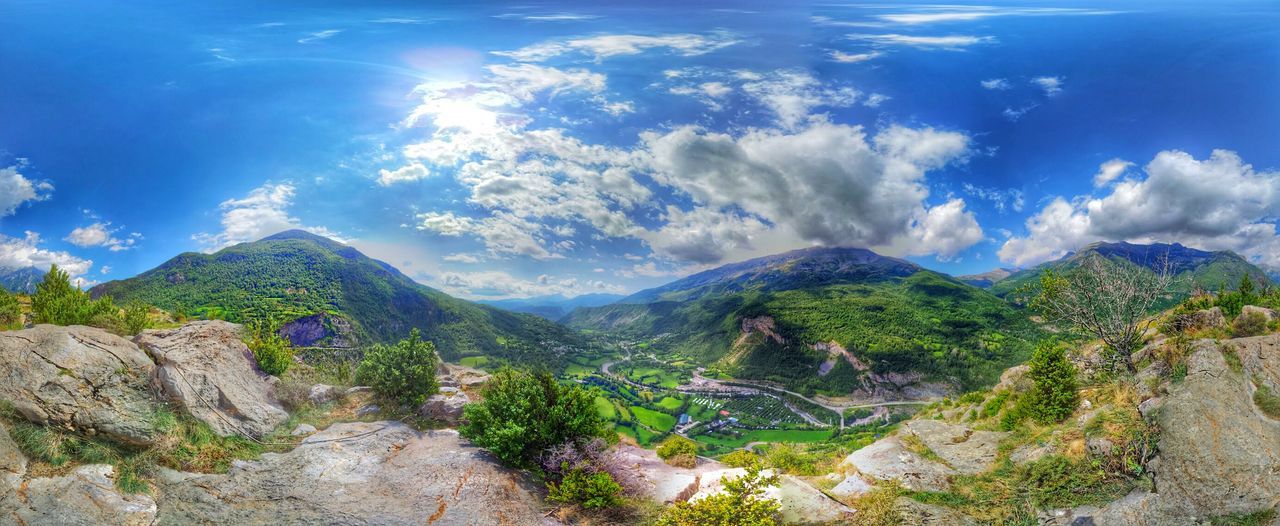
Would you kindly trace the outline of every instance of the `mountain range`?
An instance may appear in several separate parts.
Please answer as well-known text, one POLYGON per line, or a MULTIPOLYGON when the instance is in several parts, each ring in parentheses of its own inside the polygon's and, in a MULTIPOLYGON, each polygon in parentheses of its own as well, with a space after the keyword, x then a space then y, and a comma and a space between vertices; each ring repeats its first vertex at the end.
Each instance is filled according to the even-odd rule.
POLYGON ((623 295, 603 293, 591 293, 572 297, 568 297, 559 294, 538 296, 526 298, 516 298, 496 300, 480 300, 476 302, 479 303, 512 311, 533 314, 552 320, 559 320, 576 308, 601 306, 616 302, 624 297, 623 295))
POLYGON ((42 280, 45 272, 35 267, 13 268, 0 267, 0 287, 10 292, 32 294, 35 292, 36 287, 42 280))
POLYGON ((275 323, 296 345, 343 347, 400 340, 415 327, 436 344, 445 359, 456 360, 469 355, 485 355, 498 360, 556 362, 555 356, 577 341, 576 335, 559 325, 534 315, 516 313, 463 300, 415 282, 387 263, 367 257, 354 248, 304 231, 291 230, 208 254, 182 253, 156 268, 132 278, 100 284, 89 291, 94 296, 111 295, 119 304, 137 300, 168 310, 235 321, 275 323))

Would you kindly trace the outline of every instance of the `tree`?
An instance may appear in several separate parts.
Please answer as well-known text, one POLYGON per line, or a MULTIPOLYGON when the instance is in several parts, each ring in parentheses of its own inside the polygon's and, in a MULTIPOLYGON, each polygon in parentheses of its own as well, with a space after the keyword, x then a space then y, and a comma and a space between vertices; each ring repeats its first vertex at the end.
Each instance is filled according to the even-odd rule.
POLYGON ((1068 359, 1063 345, 1047 340, 1038 344, 1028 364, 1030 369, 1028 374, 1034 383, 1033 388, 1029 395, 1031 399, 1031 416, 1044 425, 1062 421, 1073 413, 1078 401, 1075 365, 1068 359))
POLYGON ((656 454, 667 463, 674 466, 692 468, 696 466, 696 457, 698 449, 697 443, 692 440, 676 435, 672 435, 659 444, 656 450, 656 454))
POLYGON ((2 287, 0 287, 0 329, 10 328, 19 325, 22 320, 22 315, 19 303, 15 295, 11 293, 2 287))
POLYGON ((539 457, 550 448, 566 443, 611 436, 604 420, 594 408, 594 393, 576 384, 562 385, 548 372, 530 373, 504 368, 494 375, 482 390, 482 402, 467 405, 464 409, 463 423, 458 430, 463 436, 494 454, 504 464, 518 468, 535 469, 539 457))
POLYGON ((1241 297, 1243 304, 1253 304, 1258 300, 1258 296, 1255 293, 1255 286, 1247 272, 1242 277, 1239 285, 1237 289, 1241 297))
POLYGON ((124 308, 123 323, 127 334, 131 335, 135 335, 150 327, 151 324, 149 315, 150 311, 150 307, 145 304, 136 301, 128 303, 124 308))
POLYGON ((422 404, 439 389, 436 374, 438 360, 434 343, 422 340, 417 328, 410 331, 409 337, 391 346, 379 344, 366 352, 356 372, 356 379, 371 386, 375 393, 408 406, 415 407, 422 404))
POLYGON ((723 491, 692 502, 677 502, 666 510, 657 522, 657 526, 772 526, 780 524, 779 517, 780 504, 775 500, 764 497, 765 489, 778 483, 778 477, 772 474, 765 477, 758 462, 745 467, 746 472, 743 476, 725 480, 723 491))
POLYGON ((1052 322, 1072 325, 1101 339, 1107 347, 1103 359, 1110 368, 1131 370, 1133 364, 1127 359, 1140 343, 1140 337, 1154 320, 1147 316, 1158 299, 1168 293, 1173 280, 1166 263, 1154 272, 1139 266, 1108 261, 1100 256, 1086 257, 1079 267, 1064 273, 1047 270, 1042 274, 1038 294, 1033 298, 1031 306, 1043 314, 1052 322))
POLYGON ((36 292, 32 297, 32 311, 34 322, 38 324, 71 325, 91 325, 99 326, 108 325, 119 318, 118 310, 108 296, 95 301, 87 294, 71 284, 69 274, 52 264, 50 269, 36 288, 36 292))
POLYGON ((282 337, 268 325, 255 325, 250 328, 251 336, 247 344, 253 354, 260 369, 267 374, 275 376, 283 375, 292 363, 294 351, 289 341, 282 337))

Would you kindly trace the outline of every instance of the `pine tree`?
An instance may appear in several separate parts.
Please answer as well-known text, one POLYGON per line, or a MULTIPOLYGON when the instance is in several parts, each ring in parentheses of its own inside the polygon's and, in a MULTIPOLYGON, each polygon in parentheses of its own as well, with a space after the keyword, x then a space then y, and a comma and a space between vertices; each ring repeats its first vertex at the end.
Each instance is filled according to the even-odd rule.
POLYGON ((1030 368, 1029 375, 1034 383, 1033 391, 1028 395, 1032 397, 1031 414, 1038 422, 1046 424, 1059 422, 1070 416, 1076 407, 1078 398, 1075 366, 1067 357, 1063 346, 1054 341, 1048 340, 1038 344, 1028 364, 1030 368))

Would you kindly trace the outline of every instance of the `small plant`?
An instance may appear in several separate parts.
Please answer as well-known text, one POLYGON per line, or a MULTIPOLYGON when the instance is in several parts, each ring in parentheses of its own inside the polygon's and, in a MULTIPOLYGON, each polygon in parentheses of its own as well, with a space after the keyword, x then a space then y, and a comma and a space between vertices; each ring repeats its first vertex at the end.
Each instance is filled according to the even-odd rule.
POLYGON ((269 329, 267 325, 258 325, 251 330, 251 337, 247 344, 254 356, 260 369, 267 374, 275 376, 283 375, 292 364, 294 351, 290 343, 273 330, 269 329))
POLYGON ((424 403, 428 397, 438 391, 438 384, 435 376, 438 363, 434 343, 422 340, 418 329, 413 329, 408 337, 393 345, 376 345, 366 353, 356 372, 357 380, 372 387, 375 393, 406 406, 416 407, 424 403))
POLYGON ((1280 419, 1280 396, 1278 396, 1265 384, 1254 378, 1255 391, 1253 398, 1255 405, 1268 416, 1274 419, 1280 419))
POLYGON ((659 526, 692 526, 715 525, 753 526, 772 526, 780 524, 779 516, 780 504, 775 500, 764 497, 765 489, 778 483, 777 475, 764 475, 760 464, 754 464, 746 467, 746 473, 740 477, 724 480, 724 491, 692 502, 677 502, 666 510, 656 523, 659 526))
POLYGON ((694 467, 696 464, 696 458, 698 447, 696 442, 680 436, 673 435, 659 444, 656 450, 657 455, 669 464, 680 467, 694 467))
POLYGON ((761 462, 760 457, 753 452, 745 450, 736 450, 719 458, 720 462, 732 468, 744 467, 761 462))
POLYGON ((561 465, 564 475, 559 483, 548 483, 548 500, 561 503, 576 504, 585 509, 597 509, 617 506, 623 502, 621 496, 623 488, 613 478, 609 473, 601 471, 591 472, 581 468, 570 468, 567 462, 561 465))
POLYGON ((135 335, 151 327, 150 315, 150 307, 140 302, 131 302, 124 307, 123 322, 126 334, 135 335))
POLYGON ((1266 333, 1268 321, 1266 315, 1259 312, 1248 312, 1237 316, 1232 325, 1232 336, 1236 338, 1256 336, 1266 333))
POLYGON ((15 295, 0 286, 0 330, 21 327, 22 315, 20 305, 15 295))

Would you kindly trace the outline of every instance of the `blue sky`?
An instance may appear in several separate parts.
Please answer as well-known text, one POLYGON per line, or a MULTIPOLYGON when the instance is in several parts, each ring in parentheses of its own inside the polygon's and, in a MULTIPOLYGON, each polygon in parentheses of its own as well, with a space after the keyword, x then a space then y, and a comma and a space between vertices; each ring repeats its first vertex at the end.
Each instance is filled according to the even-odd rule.
POLYGON ((0 8, 0 268, 61 263, 89 283, 134 275, 184 251, 208 251, 289 228, 304 228, 341 239, 431 285, 468 298, 635 291, 717 264, 812 245, 860 245, 954 274, 1038 263, 1097 240, 1173 241, 1208 249, 1233 249, 1268 267, 1280 267, 1280 96, 1280 7, 1273 2, 982 3, 961 5, 645 2, 644 7, 600 6, 598 2, 427 6, 425 2, 299 3, 129 3, 17 1, 0 8))

